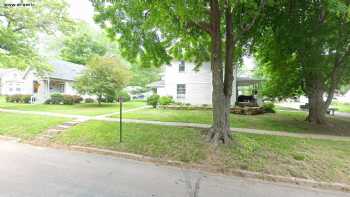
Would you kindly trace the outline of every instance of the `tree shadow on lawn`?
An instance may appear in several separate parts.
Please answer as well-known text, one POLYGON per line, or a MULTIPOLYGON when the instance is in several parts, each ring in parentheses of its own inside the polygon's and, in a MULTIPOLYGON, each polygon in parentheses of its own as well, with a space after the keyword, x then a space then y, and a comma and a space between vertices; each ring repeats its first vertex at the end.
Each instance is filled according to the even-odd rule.
POLYGON ((341 136, 350 136, 350 119, 339 117, 332 116, 328 117, 328 124, 322 125, 311 124, 305 120, 308 114, 301 112, 278 112, 276 113, 251 116, 237 115, 232 115, 231 122, 231 127, 237 127, 246 128, 267 130, 278 131, 284 131, 296 133, 300 133, 323 134, 341 136))

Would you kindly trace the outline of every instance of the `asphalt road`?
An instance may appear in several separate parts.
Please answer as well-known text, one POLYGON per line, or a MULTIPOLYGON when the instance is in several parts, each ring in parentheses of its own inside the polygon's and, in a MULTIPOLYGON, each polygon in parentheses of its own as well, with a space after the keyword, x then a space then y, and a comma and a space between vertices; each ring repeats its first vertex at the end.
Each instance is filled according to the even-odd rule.
POLYGON ((35 197, 78 196, 85 197, 96 196, 101 197, 106 196, 129 197, 251 197, 329 197, 333 196, 350 197, 350 193, 345 193, 305 188, 292 185, 272 183, 237 177, 228 177, 181 169, 173 167, 158 166, 154 164, 100 155, 71 151, 37 147, 29 145, 5 141, 0 141, 0 197, 35 197))

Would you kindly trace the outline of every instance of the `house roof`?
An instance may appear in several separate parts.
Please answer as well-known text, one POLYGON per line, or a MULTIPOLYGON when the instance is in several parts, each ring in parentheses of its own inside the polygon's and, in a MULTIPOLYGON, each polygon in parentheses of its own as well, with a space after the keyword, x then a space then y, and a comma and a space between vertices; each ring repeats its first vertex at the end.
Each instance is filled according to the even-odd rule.
POLYGON ((49 64, 52 65, 52 72, 48 73, 48 77, 56 79, 60 79, 65 80, 74 81, 77 76, 85 69, 85 66, 61 60, 55 60, 53 61, 49 61, 49 64))
POLYGON ((264 80, 260 79, 253 78, 247 77, 237 77, 237 85, 240 86, 247 86, 261 83, 264 80))
POLYGON ((10 71, 16 70, 14 69, 0 69, 0 78, 10 71))

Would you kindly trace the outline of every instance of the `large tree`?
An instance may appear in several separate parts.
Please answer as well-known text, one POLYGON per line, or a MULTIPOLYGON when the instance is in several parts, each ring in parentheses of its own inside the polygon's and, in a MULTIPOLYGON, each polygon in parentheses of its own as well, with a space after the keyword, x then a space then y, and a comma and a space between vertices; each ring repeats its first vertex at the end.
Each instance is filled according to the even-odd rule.
POLYGON ((257 54, 264 71, 270 81, 268 90, 273 96, 287 97, 302 93, 307 94, 309 101, 309 117, 306 119, 313 123, 322 124, 326 123, 325 113, 331 103, 335 90, 345 83, 349 83, 350 79, 350 19, 349 14, 350 2, 343 0, 294 0, 292 1, 281 1, 275 6, 269 9, 269 16, 266 20, 268 27, 261 38, 257 54))
POLYGON ((114 57, 106 57, 94 56, 88 61, 86 69, 83 71, 82 75, 77 78, 74 85, 77 90, 82 94, 96 95, 99 104, 101 104, 102 98, 107 97, 111 95, 115 95, 119 91, 123 89, 127 84, 131 77, 130 73, 126 67, 121 61, 114 57))
POLYGON ((0 0, 0 67, 11 67, 24 68, 28 66, 35 66, 39 67, 44 65, 42 59, 37 53, 36 46, 37 48, 37 39, 38 33, 47 33, 52 34, 58 31, 66 31, 71 26, 72 22, 69 18, 67 10, 68 4, 63 0, 43 0, 37 1, 31 6, 5 6, 6 0, 0 0))
POLYGON ((257 29, 257 25, 261 18, 265 4, 265 0, 253 1, 209 0, 178 1, 170 0, 118 0, 109 2, 92 0, 97 12, 95 18, 108 32, 110 36, 118 38, 122 55, 132 62, 139 61, 143 65, 159 66, 169 62, 172 58, 183 59, 194 62, 200 65, 204 62, 210 61, 211 65, 213 90, 212 94, 213 114, 213 123, 208 135, 209 140, 214 143, 227 143, 231 141, 230 124, 229 118, 231 102, 233 75, 236 64, 244 53, 247 44, 251 43, 257 29))
POLYGON ((104 33, 95 31, 87 24, 83 23, 78 23, 74 31, 70 34, 64 36, 62 43, 62 47, 60 50, 60 57, 65 60, 68 61, 79 64, 86 64, 90 58, 95 55, 104 56, 108 51, 114 50, 114 54, 116 51, 116 43, 110 42, 108 40, 104 33))

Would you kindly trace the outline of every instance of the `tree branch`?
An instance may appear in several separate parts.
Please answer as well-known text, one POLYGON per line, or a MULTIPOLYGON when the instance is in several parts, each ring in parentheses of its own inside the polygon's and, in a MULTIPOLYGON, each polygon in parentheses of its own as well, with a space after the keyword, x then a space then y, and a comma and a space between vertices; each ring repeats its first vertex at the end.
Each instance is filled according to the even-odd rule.
POLYGON ((260 3, 259 10, 258 14, 255 15, 250 23, 245 25, 241 25, 241 31, 245 33, 249 32, 255 24, 257 20, 265 6, 266 2, 266 0, 261 0, 260 3))
POLYGON ((26 28, 23 26, 21 26, 16 28, 12 31, 15 32, 17 32, 22 30, 26 28))
POLYGON ((201 21, 202 22, 195 22, 191 20, 187 22, 187 24, 192 27, 195 27, 201 30, 210 34, 212 33, 211 28, 209 23, 201 21))

